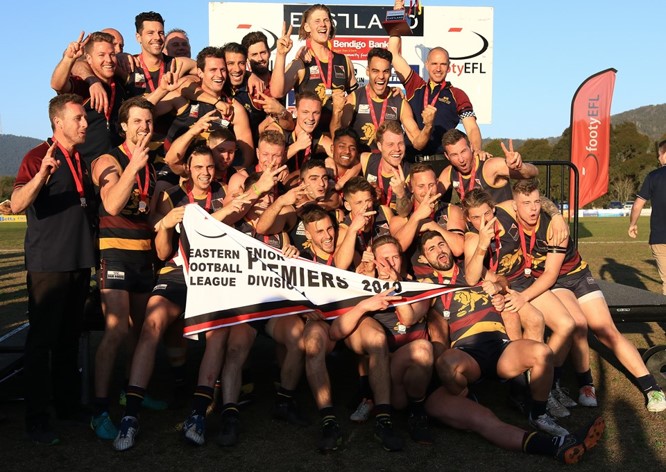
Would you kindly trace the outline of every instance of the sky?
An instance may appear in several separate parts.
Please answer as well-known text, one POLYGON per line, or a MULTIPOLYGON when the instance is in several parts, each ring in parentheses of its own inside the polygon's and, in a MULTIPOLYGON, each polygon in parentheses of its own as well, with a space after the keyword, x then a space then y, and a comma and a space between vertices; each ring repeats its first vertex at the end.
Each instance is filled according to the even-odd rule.
MULTIPOLYGON (((666 1, 644 0, 630 4, 606 0, 566 0, 542 2, 522 0, 505 1, 425 0, 422 5, 461 6, 486 6, 494 8, 493 109, 492 124, 481 126, 482 136, 493 138, 534 138, 558 136, 569 126, 571 99, 579 85, 592 74, 611 67, 618 70, 612 106, 613 114, 648 105, 666 103, 666 62, 663 58, 666 1)), ((111 2, 68 0, 57 2, 39 0, 35 2, 17 2, 3 8, 0 23, 5 39, 4 47, 0 48, 0 61, 3 71, 0 75, 0 133, 43 138, 50 135, 47 108, 48 101, 54 94, 49 85, 51 73, 69 43, 77 38, 81 30, 89 32, 115 26, 125 37, 125 52, 136 53, 140 50, 134 36, 134 16, 141 11, 156 10, 165 18, 165 30, 177 27, 188 31, 193 54, 208 45, 208 2, 203 0, 177 1, 115 0, 111 2)), ((328 4, 371 4, 390 5, 391 1, 364 0, 360 2, 348 1, 329 1, 328 4)), ((266 3, 283 3, 270 0, 262 0, 266 3)))

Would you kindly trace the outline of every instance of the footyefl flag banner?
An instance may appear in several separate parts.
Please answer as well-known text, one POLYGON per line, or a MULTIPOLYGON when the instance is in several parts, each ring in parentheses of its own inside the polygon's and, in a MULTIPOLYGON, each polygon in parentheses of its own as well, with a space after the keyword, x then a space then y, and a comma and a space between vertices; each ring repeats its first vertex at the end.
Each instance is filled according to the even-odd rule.
POLYGON ((186 206, 181 235, 179 252, 188 288, 184 335, 191 336, 213 329, 245 322, 318 310, 329 320, 341 315, 366 298, 391 288, 402 297, 395 305, 403 304, 434 297, 465 288, 413 282, 380 280, 300 258, 285 258, 281 252, 216 220, 195 203, 186 206))
MULTIPOLYGON (((575 94, 572 102, 571 123, 571 161, 579 170, 578 208, 582 207, 607 193, 609 180, 610 146, 610 112, 616 74, 616 70, 611 68, 600 72, 588 78, 579 88, 575 94)), ((574 186, 570 185, 570 201, 572 208, 575 201, 574 186)))

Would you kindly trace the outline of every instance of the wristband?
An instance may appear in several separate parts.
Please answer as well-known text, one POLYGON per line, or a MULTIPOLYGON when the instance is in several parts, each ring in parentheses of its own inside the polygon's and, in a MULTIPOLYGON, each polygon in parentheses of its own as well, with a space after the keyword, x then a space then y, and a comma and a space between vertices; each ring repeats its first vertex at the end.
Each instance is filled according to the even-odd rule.
POLYGON ((257 189, 256 184, 253 184, 251 188, 254 193, 259 197, 261 196, 261 192, 257 189))

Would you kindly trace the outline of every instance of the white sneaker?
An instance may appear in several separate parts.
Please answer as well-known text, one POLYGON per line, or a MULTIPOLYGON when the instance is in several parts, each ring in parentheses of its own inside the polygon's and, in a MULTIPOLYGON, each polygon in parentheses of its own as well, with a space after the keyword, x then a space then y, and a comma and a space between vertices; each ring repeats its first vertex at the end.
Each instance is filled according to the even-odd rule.
POLYGON ((350 420, 354 422, 361 423, 366 422, 369 418, 370 414, 374 408, 374 404, 373 400, 364 398, 359 404, 357 408, 350 416, 350 420))
POLYGON ((586 385, 581 387, 579 391, 579 395, 578 402, 581 406, 590 407, 597 407, 598 405, 596 395, 595 387, 590 385, 586 385))
POLYGON ((136 437, 139 430, 139 424, 137 418, 132 416, 124 416, 121 421, 118 434, 113 443, 115 450, 120 451, 124 451, 131 448, 135 445, 136 437))
POLYGON ((666 410, 666 396, 664 392, 660 390, 653 390, 647 393, 647 410, 651 412, 660 412, 666 410))
POLYGON ((577 403, 569 396, 569 391, 565 388, 561 387, 558 382, 555 387, 551 392, 557 401, 565 407, 568 408, 576 407, 577 403))
POLYGON ((530 425, 536 429, 554 436, 565 436, 570 433, 564 428, 558 425, 553 418, 546 413, 539 416, 537 419, 533 419, 530 414, 529 421, 530 425))
POLYGON ((570 416, 569 410, 555 398, 553 391, 552 390, 549 394, 547 401, 547 410, 550 415, 555 418, 564 418, 570 416))

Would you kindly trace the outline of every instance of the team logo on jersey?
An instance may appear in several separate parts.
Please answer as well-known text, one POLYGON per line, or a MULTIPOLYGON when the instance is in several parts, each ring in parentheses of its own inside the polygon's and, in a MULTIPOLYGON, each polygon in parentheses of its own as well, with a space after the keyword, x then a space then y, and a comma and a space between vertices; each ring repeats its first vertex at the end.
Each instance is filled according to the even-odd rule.
POLYGON ((454 296, 454 300, 462 305, 460 310, 456 314, 456 318, 461 318, 468 314, 477 311, 477 304, 481 305, 481 306, 490 304, 490 296, 483 291, 463 290, 455 292, 454 296))
POLYGON ((398 112, 397 107, 393 106, 389 106, 388 108, 387 106, 387 112, 385 116, 385 120, 398 120, 398 112))
POLYGON ((314 65, 310 66, 309 74, 312 76, 313 75, 318 75, 320 74, 320 70, 318 66, 317 65, 314 65))
POLYGON ((191 118, 198 119, 199 115, 199 104, 192 104, 190 108, 189 117, 191 118))
POLYGON ((334 65, 334 75, 336 79, 344 79, 345 77, 345 73, 344 66, 340 65, 334 65))
POLYGON ((362 126, 361 130, 363 134, 362 141, 369 145, 370 145, 375 141, 376 131, 375 125, 371 123, 367 123, 362 126))
POLYGON ((359 104, 358 113, 359 114, 370 114, 370 108, 369 104, 359 104))
POLYGON ((442 102, 448 105, 452 103, 451 102, 448 96, 445 96, 438 98, 438 101, 442 102))
POLYGON ((377 176, 372 174, 368 174, 368 175, 366 178, 367 181, 372 184, 376 183, 378 181, 378 177, 377 176))

